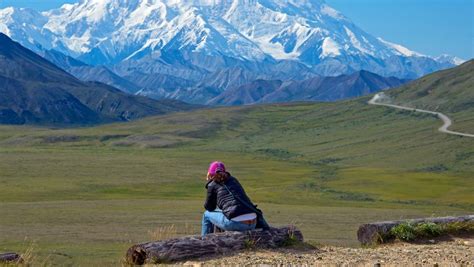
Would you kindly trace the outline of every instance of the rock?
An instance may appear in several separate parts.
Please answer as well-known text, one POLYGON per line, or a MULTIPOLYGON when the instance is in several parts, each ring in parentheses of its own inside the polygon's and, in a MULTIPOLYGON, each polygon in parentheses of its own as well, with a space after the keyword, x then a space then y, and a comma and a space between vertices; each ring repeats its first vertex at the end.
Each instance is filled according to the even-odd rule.
POLYGON ((0 254, 0 263, 8 263, 6 264, 13 263, 22 263, 23 261, 23 260, 19 254, 15 253, 2 253, 4 254, 0 254))

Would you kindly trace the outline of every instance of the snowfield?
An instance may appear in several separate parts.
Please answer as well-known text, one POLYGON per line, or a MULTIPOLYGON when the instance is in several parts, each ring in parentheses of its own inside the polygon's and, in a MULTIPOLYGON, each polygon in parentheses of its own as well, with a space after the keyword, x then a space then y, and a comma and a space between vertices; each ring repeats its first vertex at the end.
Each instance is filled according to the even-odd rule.
MULTIPOLYGON (((317 65, 326 59, 354 57, 361 61, 369 61, 371 57, 383 60, 387 60, 394 56, 411 57, 423 57, 436 61, 436 59, 425 56, 401 46, 374 37, 359 28, 346 17, 320 0, 295 1, 271 0, 197 0, 193 1, 177 0, 83 0, 74 4, 65 4, 60 8, 40 13, 30 9, 7 8, 0 11, 0 31, 8 35, 33 50, 54 49, 71 56, 78 57, 92 65, 114 63, 126 60, 137 59, 157 51, 163 52, 175 50, 202 53, 259 62, 269 58, 280 60, 293 59, 311 66, 317 65)), ((458 65, 462 60, 454 57, 444 56, 438 60, 458 65)))

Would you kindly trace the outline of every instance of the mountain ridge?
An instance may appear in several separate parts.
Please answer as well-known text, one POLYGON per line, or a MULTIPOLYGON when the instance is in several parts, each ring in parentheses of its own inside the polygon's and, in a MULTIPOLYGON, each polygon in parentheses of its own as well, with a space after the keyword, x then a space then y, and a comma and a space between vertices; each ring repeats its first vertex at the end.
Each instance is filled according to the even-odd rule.
POLYGON ((397 44, 372 36, 322 0, 285 1, 281 0, 196 0, 192 1, 178 0, 82 0, 72 4, 66 4, 57 9, 40 12, 28 9, 8 8, 0 10, 0 30, 30 49, 42 55, 62 54, 66 57, 83 62, 89 66, 71 66, 72 60, 61 60, 57 55, 50 58, 61 67, 82 80, 103 82, 128 92, 141 94, 159 99, 170 98, 191 101, 206 102, 227 90, 259 80, 301 81, 314 77, 348 75, 365 69, 383 77, 396 77, 400 79, 414 79, 432 72, 462 63, 461 59, 446 55, 435 57, 424 55, 397 44), (192 97, 182 98, 188 93, 192 97))
MULTIPOLYGON (((118 0, 94 1, 85 0, 72 4, 66 4, 59 8, 39 13, 33 10, 9 8, 0 10, 0 30, 32 50, 53 49, 92 65, 121 65, 131 61, 141 71, 146 73, 146 65, 152 64, 164 68, 170 64, 189 71, 212 72, 232 66, 236 66, 265 75, 274 70, 271 65, 283 61, 308 67, 309 72, 326 76, 345 74, 364 69, 385 76, 395 76, 401 78, 415 78, 436 70, 449 67, 461 61, 446 56, 437 59, 414 52, 400 45, 394 44, 368 34, 339 12, 327 5, 325 1, 238 0, 228 1, 118 0), (387 64, 392 68, 385 68, 387 64)), ((171 74, 155 68, 153 73, 171 74)), ((185 78, 192 80, 199 77, 188 74, 185 78)), ((119 75, 131 74, 123 70, 119 75)))
POLYGON ((171 111, 186 110, 196 107, 178 101, 168 100, 158 101, 139 96, 129 95, 117 89, 101 83, 93 82, 83 82, 57 67, 52 63, 18 44, 0 32, 0 123, 13 124, 92 124, 116 121, 127 121, 151 115, 160 115, 171 111))
POLYGON ((277 103, 299 101, 321 101, 325 102, 348 99, 362 96, 383 90, 400 86, 409 80, 403 80, 393 77, 386 78, 370 72, 361 70, 350 75, 342 75, 334 77, 327 77, 319 76, 300 81, 262 80, 256 80, 250 83, 235 87, 228 90, 210 100, 207 104, 216 105, 234 105, 264 103, 277 103))

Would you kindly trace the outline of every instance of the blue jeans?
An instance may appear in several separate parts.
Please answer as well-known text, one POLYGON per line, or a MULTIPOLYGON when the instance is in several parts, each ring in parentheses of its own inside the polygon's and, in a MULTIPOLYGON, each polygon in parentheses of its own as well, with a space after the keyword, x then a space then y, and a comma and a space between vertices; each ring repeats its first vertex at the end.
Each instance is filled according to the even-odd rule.
POLYGON ((211 212, 206 210, 203 215, 202 222, 202 236, 214 232, 214 225, 226 231, 246 231, 255 229, 256 223, 251 224, 247 224, 235 221, 230 220, 223 214, 221 210, 216 210, 211 212))

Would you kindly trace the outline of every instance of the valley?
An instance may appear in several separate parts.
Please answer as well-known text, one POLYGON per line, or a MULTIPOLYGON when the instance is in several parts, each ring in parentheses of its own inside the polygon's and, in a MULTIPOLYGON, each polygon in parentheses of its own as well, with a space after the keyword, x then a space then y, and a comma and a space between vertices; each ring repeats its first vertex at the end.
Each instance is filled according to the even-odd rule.
POLYGON ((149 232, 163 226, 176 225, 179 234, 197 233, 203 208, 205 168, 210 161, 220 159, 227 163, 231 172, 240 179, 252 199, 259 204, 272 224, 281 225, 294 223, 301 228, 309 242, 356 246, 355 231, 359 224, 367 221, 462 214, 473 210, 472 181, 474 154, 473 140, 437 133, 439 119, 429 116, 367 105, 368 97, 351 101, 334 103, 303 103, 210 109, 159 116, 128 123, 111 124, 89 128, 60 129, 25 126, 0 126, 0 191, 2 216, 0 220, 4 248, 22 250, 33 242, 39 255, 59 263, 92 264, 117 263, 125 249, 132 243, 151 239, 149 232))

